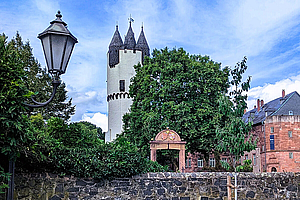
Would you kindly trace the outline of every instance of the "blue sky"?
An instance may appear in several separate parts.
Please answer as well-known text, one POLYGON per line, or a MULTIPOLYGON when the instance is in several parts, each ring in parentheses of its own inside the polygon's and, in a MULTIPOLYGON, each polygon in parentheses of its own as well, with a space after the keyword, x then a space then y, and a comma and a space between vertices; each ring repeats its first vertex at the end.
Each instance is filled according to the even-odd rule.
POLYGON ((223 66, 233 66, 246 55, 248 59, 248 69, 245 76, 252 76, 251 87, 248 104, 249 108, 253 108, 257 97, 267 102, 280 96, 283 88, 287 94, 294 91, 300 92, 300 48, 299 44, 300 38, 300 1, 266 0, 262 1, 258 0, 197 1, 193 0, 115 0, 111 1, 89 0, 0 0, 0 33, 4 33, 11 39, 18 30, 23 39, 30 41, 34 55, 43 66, 46 66, 40 42, 36 36, 49 26, 49 22, 55 19, 55 15, 59 9, 63 15, 62 19, 68 24, 69 29, 77 38, 79 42, 75 47, 66 74, 62 76, 62 80, 66 83, 69 97, 73 98, 73 103, 76 107, 76 114, 72 117, 72 121, 88 120, 107 130, 106 76, 107 54, 108 47, 117 23, 123 40, 128 28, 128 18, 130 14, 134 20, 133 29, 137 38, 140 32, 140 28, 143 22, 145 32, 151 51, 155 48, 174 47, 182 47, 191 54, 209 55, 214 61, 221 62, 223 66))

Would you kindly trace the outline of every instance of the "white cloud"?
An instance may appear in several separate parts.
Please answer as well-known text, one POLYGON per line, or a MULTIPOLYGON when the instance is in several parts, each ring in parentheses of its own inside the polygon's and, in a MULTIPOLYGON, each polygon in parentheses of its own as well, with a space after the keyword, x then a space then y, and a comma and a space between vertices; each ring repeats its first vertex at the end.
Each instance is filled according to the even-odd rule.
POLYGON ((87 88, 80 88, 80 91, 76 91, 78 90, 72 86, 68 85, 67 86, 67 91, 68 91, 67 95, 72 98, 72 104, 76 106, 76 110, 75 115, 72 116, 71 120, 73 121, 77 121, 81 120, 83 115, 87 113, 96 113, 98 112, 103 113, 107 113, 106 92, 106 87, 105 89, 98 87, 100 88, 93 88, 95 89, 87 88))
POLYGON ((300 87, 299 89, 300 81, 300 73, 299 75, 288 78, 277 82, 273 84, 266 84, 263 86, 255 87, 249 90, 248 95, 248 110, 253 108, 256 103, 257 99, 264 100, 265 103, 282 96, 282 91, 284 88, 286 94, 296 91, 300 94, 300 87))
POLYGON ((98 127, 102 127, 101 128, 103 132, 107 132, 108 128, 108 119, 107 115, 100 113, 96 113, 91 117, 90 117, 86 114, 85 113, 82 117, 82 120, 79 121, 86 121, 90 122, 94 124, 98 127))
POLYGON ((37 8, 41 11, 49 15, 53 15, 53 13, 57 12, 58 8, 59 10, 59 5, 57 1, 41 0, 33 0, 37 8))

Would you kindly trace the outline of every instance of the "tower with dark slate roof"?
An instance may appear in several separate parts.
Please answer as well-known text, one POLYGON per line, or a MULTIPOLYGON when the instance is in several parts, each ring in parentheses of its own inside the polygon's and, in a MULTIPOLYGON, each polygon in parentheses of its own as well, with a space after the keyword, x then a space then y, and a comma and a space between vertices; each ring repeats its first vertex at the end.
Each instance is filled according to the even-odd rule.
POLYGON ((142 52, 142 61, 144 61, 144 56, 148 56, 149 58, 150 54, 150 50, 145 36, 143 29, 143 25, 141 28, 141 32, 138 39, 136 46, 137 51, 138 50, 141 50, 142 52))
POLYGON ((132 103, 132 99, 129 96, 129 86, 131 77, 135 76, 135 71, 133 66, 139 63, 143 63, 144 56, 150 56, 148 44, 142 27, 137 44, 135 39, 134 34, 132 27, 132 23, 133 19, 130 17, 129 22, 129 27, 123 43, 120 33, 117 26, 111 41, 109 45, 109 49, 107 55, 108 62, 107 67, 107 90, 108 112, 108 132, 105 133, 105 141, 109 142, 115 139, 117 135, 121 133, 123 125, 122 118, 125 113, 129 112, 129 109, 132 103))
POLYGON ((109 47, 108 56, 109 54, 109 65, 110 67, 114 67, 115 65, 119 63, 119 49, 120 51, 123 47, 123 42, 118 29, 118 25, 117 24, 116 29, 110 44, 109 47))
POLYGON ((124 49, 126 49, 135 50, 136 42, 134 35, 134 32, 133 32, 131 24, 132 23, 130 20, 129 24, 129 28, 125 37, 124 45, 124 49))

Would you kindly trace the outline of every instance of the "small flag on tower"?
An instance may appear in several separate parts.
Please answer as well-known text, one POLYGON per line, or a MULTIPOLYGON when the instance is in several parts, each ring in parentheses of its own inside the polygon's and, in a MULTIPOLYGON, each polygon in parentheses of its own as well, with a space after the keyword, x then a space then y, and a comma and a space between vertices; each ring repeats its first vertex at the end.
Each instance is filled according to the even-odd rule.
POLYGON ((134 22, 134 20, 131 16, 131 15, 130 13, 130 18, 128 18, 129 22, 134 22))

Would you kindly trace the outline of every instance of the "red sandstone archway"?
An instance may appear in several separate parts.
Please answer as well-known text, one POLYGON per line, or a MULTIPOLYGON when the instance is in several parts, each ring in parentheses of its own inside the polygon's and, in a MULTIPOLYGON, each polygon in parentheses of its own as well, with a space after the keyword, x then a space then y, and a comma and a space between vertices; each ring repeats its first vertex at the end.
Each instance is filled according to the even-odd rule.
POLYGON ((150 141, 151 156, 151 160, 154 161, 156 161, 156 150, 161 149, 171 149, 180 150, 179 155, 179 169, 181 173, 183 168, 184 170, 185 168, 185 146, 186 142, 182 141, 181 141, 180 137, 175 131, 168 129, 166 129, 157 134, 155 138, 155 141, 150 141))
POLYGON ((273 154, 271 154, 268 159, 267 166, 267 172, 274 172, 273 169, 274 171, 273 167, 274 169, 275 167, 276 171, 279 171, 279 165, 278 158, 273 154))

